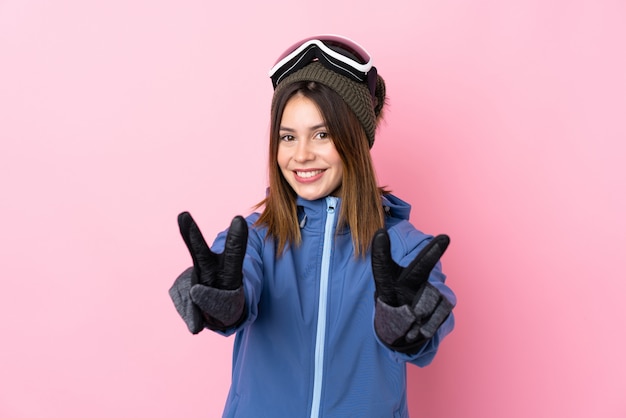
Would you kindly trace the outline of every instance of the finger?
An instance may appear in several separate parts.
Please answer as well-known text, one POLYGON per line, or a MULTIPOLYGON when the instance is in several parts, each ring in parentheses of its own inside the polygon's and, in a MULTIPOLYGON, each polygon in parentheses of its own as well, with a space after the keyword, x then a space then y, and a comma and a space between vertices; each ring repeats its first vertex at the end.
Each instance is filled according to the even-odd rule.
POLYGON ((372 241, 372 252, 371 256, 372 270, 378 295, 384 302, 395 306, 394 298, 395 292, 394 284, 397 278, 398 269, 396 264, 391 257, 391 248, 389 236, 385 229, 379 229, 375 234, 372 241))
POLYGON ((426 282, 431 272, 446 250, 449 244, 450 240, 447 235, 442 234, 433 238, 428 244, 404 270, 399 281, 409 285, 413 288, 417 288, 426 282))
POLYGON ((439 303, 430 317, 425 323, 421 325, 420 331, 427 339, 431 338, 437 331, 442 324, 443 324, 450 314, 452 312, 453 306, 446 298, 442 297, 439 303))
POLYGON ((392 344, 407 333, 416 320, 415 316, 411 309, 406 305, 395 307, 387 305, 379 299, 376 302, 374 321, 375 331, 380 339, 387 344, 392 344))
POLYGON ((202 285, 196 285, 191 288, 190 295, 192 300, 203 312, 214 320, 218 320, 220 324, 226 327, 234 325, 242 315, 245 303, 244 291, 242 287, 234 290, 224 290, 202 285))
POLYGON ((242 280, 242 274, 243 262, 246 251, 248 236, 248 227, 244 218, 240 216, 236 216, 232 221, 227 234, 223 256, 223 261, 222 288, 232 290, 236 289, 241 286, 242 280))
POLYGON ((178 215, 179 228, 184 241, 191 255, 196 272, 200 276, 205 272, 214 270, 217 262, 215 256, 211 251, 202 235, 200 230, 189 212, 184 212, 178 215))
POLYGON ((392 274, 389 268, 391 257, 389 237, 387 231, 383 229, 379 229, 375 234, 372 240, 372 251, 371 258, 373 274, 376 281, 390 282, 393 281, 392 274))
POLYGON ((189 229, 191 224, 195 223, 189 212, 183 212, 179 214, 177 219, 180 232, 183 239, 189 251, 191 252, 189 236, 189 229))
POLYGON ((191 243, 190 234, 190 229, 195 223, 189 212, 183 212, 178 215, 178 223, 180 232, 186 246, 192 257, 194 266, 197 266, 197 261, 195 256, 195 252, 191 243))
POLYGON ((428 317, 432 314, 442 298, 441 294, 437 288, 429 283, 427 283, 422 287, 422 291, 416 295, 411 305, 415 315, 420 321, 428 317))

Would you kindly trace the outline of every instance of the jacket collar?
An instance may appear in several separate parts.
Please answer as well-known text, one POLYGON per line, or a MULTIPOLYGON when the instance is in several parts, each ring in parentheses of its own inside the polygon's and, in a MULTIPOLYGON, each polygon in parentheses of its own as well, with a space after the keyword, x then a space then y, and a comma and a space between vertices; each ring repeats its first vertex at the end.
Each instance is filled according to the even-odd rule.
POLYGON ((384 210, 386 215, 404 220, 409 220, 411 208, 410 204, 406 202, 392 194, 385 194, 382 198, 382 202, 384 210))
MULTIPOLYGON (((326 211, 328 206, 327 202, 327 198, 322 198, 314 200, 307 200, 298 196, 296 202, 298 209, 298 219, 301 229, 306 224, 308 216, 318 219, 324 218, 320 215, 326 211)), ((387 194, 382 196, 382 203, 386 216, 390 216, 394 218, 405 220, 409 220, 411 208, 410 204, 392 194, 387 194)), ((341 203, 341 199, 337 197, 337 204, 334 210, 338 210, 341 203)))

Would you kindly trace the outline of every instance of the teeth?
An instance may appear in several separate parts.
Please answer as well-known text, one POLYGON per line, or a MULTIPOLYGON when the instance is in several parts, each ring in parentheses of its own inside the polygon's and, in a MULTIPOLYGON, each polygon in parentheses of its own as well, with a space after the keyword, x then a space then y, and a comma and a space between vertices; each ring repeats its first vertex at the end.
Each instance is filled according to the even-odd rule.
POLYGON ((317 170, 313 171, 305 171, 307 172, 300 171, 296 171, 296 175, 299 177, 306 178, 310 178, 319 174, 323 171, 321 170, 317 170))

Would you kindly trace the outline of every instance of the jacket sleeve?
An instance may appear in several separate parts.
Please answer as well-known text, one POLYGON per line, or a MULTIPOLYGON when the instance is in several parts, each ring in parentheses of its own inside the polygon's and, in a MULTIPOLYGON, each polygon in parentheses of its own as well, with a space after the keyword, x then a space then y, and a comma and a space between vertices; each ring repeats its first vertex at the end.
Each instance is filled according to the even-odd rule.
MULTIPOLYGON (((255 321, 258 315, 258 305, 263 285, 263 248, 266 243, 264 239, 259 232, 258 228, 252 226, 258 217, 258 214, 253 214, 246 218, 249 230, 247 247, 243 265, 243 283, 245 299, 245 309, 247 309, 247 316, 245 320, 236 327, 222 331, 214 330, 219 334, 226 336, 231 335, 255 321)), ((227 232, 227 229, 218 234, 210 250, 220 254, 224 249, 227 232)))
MULTIPOLYGON (((391 242, 392 258, 400 265, 404 267, 410 263, 428 243, 433 237, 416 230, 409 222, 405 221, 396 225, 388 230, 391 242)), ((441 341, 454 329, 454 313, 452 312, 440 327, 436 333, 417 353, 410 355, 390 350, 391 355, 395 361, 402 362, 410 362, 420 367, 424 367, 431 363, 437 352, 441 341)), ((443 272, 441 262, 438 262, 429 277, 429 283, 436 287, 446 299, 454 305, 456 305, 456 297, 452 290, 445 284, 446 276, 443 272)), ((380 344, 384 345, 380 340, 380 344)))

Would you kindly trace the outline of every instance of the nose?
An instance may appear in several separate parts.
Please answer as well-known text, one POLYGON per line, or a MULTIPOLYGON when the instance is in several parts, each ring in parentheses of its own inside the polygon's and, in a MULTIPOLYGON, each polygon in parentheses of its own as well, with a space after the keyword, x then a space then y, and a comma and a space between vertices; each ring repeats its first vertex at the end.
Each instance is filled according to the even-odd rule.
POLYGON ((309 161, 315 158, 310 141, 306 139, 302 140, 299 140, 294 151, 293 159, 298 163, 309 161))

